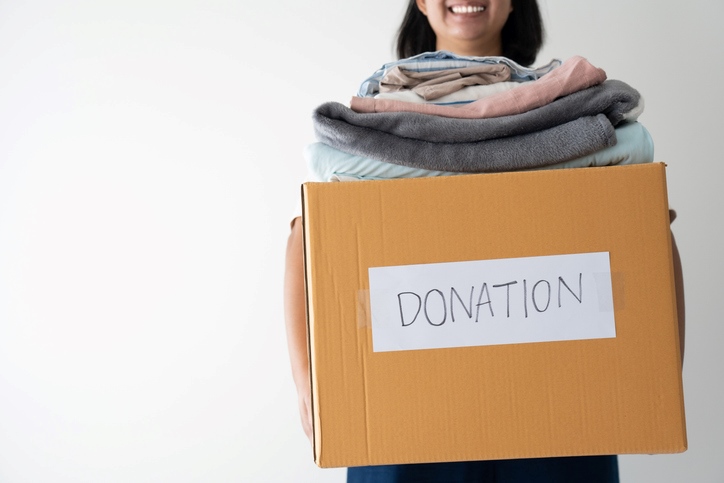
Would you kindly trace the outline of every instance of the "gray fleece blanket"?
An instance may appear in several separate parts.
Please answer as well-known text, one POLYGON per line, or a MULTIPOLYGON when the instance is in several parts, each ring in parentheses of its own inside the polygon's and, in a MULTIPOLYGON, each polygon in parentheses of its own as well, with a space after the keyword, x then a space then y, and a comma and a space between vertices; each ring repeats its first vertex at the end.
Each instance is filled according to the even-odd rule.
POLYGON ((353 125, 322 116, 314 115, 314 127, 319 140, 335 148, 348 153, 404 166, 429 170, 460 172, 488 172, 511 171, 545 166, 577 158, 616 144, 614 127, 605 114, 580 117, 573 120, 550 128, 518 135, 473 142, 437 142, 403 137, 368 127, 353 125))
POLYGON ((569 122, 581 117, 604 114, 614 127, 618 125, 628 113, 636 108, 641 100, 639 92, 622 81, 608 80, 600 84, 559 98, 541 107, 519 114, 492 118, 470 119, 453 118, 410 112, 358 113, 340 103, 330 102, 321 105, 314 111, 313 120, 316 131, 323 143, 335 138, 353 141, 356 137, 353 132, 362 127, 365 136, 370 135, 370 131, 377 131, 404 138, 432 142, 475 142, 530 133, 543 130, 569 122))

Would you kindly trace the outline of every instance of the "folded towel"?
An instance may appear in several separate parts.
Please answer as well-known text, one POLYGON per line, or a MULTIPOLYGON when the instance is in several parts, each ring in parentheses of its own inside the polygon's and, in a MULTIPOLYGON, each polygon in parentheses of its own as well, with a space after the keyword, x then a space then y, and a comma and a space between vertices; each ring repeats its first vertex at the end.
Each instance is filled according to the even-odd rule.
POLYGON ((637 91, 625 83, 617 80, 610 80, 560 98, 538 108, 518 114, 492 118, 470 119, 451 118, 411 112, 358 113, 338 102, 328 102, 318 106, 313 115, 313 123, 328 126, 336 126, 335 129, 346 130, 358 127, 383 132, 404 138, 436 142, 474 142, 534 132, 557 126, 581 117, 605 114, 614 127, 638 107, 641 95, 637 91))
POLYGON ((314 113, 314 127, 318 140, 348 153, 404 166, 433 170, 460 172, 478 172, 509 171, 544 166, 577 158, 615 144, 616 139, 613 125, 604 114, 581 117, 563 124, 539 131, 519 135, 474 142, 436 142, 406 138, 367 127, 356 126, 314 113))
MULTIPOLYGON (((384 179, 445 176, 465 174, 456 172, 418 169, 380 161, 347 153, 320 142, 316 142, 305 146, 304 155, 308 169, 308 179, 312 181, 328 181, 384 179)), ((533 169, 555 169, 648 163, 653 162, 654 146, 650 134, 644 126, 638 122, 620 124, 615 129, 617 144, 578 158, 533 169)))

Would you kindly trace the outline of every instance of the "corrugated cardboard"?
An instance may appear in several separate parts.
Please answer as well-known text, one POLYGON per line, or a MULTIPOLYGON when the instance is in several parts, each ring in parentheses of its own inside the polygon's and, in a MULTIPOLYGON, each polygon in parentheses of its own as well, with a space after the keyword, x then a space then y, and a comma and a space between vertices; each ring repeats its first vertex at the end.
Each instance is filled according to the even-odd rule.
POLYGON ((315 460, 320 467, 577 455, 681 452, 687 448, 665 170, 663 163, 642 165, 457 176, 452 177, 335 183, 305 183, 302 190, 315 460), (616 331, 616 338, 373 353, 368 311, 368 267, 536 256, 589 252, 610 252, 616 331))

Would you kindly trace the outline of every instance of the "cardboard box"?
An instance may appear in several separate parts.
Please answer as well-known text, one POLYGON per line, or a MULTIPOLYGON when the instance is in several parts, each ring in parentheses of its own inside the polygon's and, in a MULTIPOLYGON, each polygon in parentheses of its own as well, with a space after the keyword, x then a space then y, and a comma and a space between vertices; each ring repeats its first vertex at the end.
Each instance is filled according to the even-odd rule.
POLYGON ((315 462, 322 467, 579 455, 685 452, 686 434, 665 170, 663 163, 640 165, 344 183, 305 183, 302 188, 306 285, 313 408, 315 462), (414 328, 426 333, 410 347, 384 346, 384 329, 375 334, 371 320, 381 320, 378 298, 400 303, 393 329, 414 328), (456 285, 448 280, 416 290, 378 289, 378 285, 397 278, 388 269, 417 270, 402 276, 403 284, 416 282, 442 267, 456 275, 479 273, 479 281, 456 285), (603 316, 602 332, 574 334, 567 332, 590 320, 574 312, 584 305, 603 316), (565 268, 570 254, 585 265, 593 257, 607 268, 565 268), (558 335, 558 317, 571 319, 558 335), (497 263, 502 267, 476 266, 468 262, 497 263), (370 274, 374 274, 373 301, 370 307, 370 274), (564 275, 539 275, 559 268, 564 275), (508 333, 493 337, 494 327, 508 333))

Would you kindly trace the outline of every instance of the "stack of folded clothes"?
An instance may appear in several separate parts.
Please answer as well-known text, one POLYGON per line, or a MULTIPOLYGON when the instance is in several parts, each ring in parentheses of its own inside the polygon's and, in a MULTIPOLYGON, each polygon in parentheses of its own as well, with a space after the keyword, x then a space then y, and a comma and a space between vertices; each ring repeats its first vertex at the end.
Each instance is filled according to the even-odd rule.
POLYGON ((401 178, 540 169, 583 167, 653 162, 653 144, 650 134, 637 120, 643 110, 643 99, 637 91, 622 81, 607 79, 606 73, 578 55, 562 61, 556 59, 537 69, 526 68, 505 57, 465 57, 437 50, 386 64, 364 81, 348 106, 335 102, 324 103, 314 111, 313 122, 317 141, 306 147, 305 154, 312 181, 401 178))

